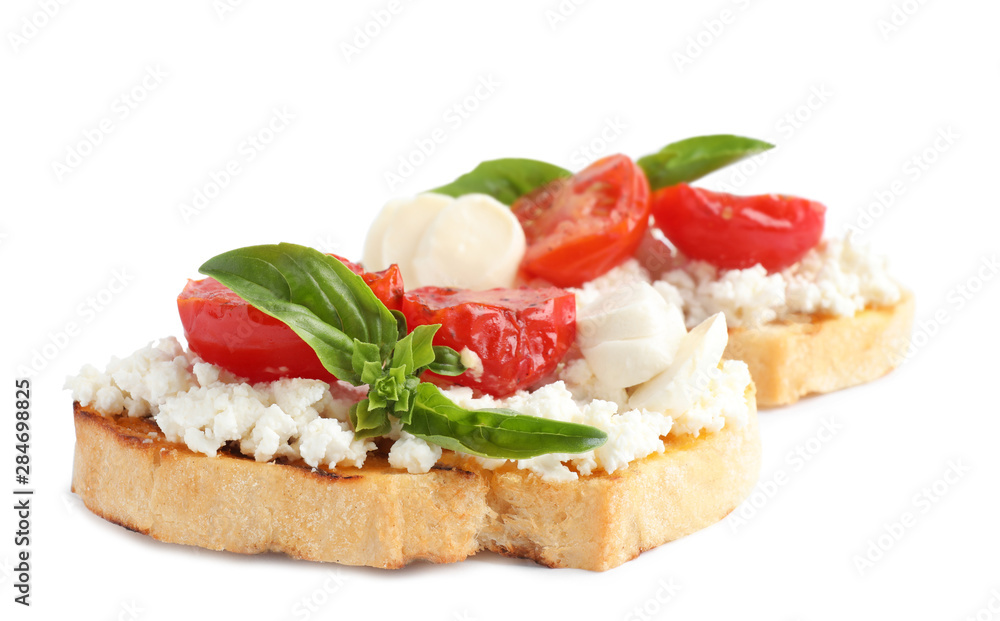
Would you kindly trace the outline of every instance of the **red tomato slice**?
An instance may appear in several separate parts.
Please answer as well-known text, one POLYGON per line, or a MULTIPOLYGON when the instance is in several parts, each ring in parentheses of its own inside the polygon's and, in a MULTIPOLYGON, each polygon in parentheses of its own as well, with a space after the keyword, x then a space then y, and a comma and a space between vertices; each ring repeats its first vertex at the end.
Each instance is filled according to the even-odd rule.
POLYGON ((386 307, 391 310, 400 310, 404 288, 401 273, 395 263, 385 270, 378 272, 366 272, 361 265, 352 262, 343 257, 332 253, 329 255, 338 259, 356 274, 360 275, 386 307))
POLYGON ((571 292, 551 287, 536 289, 497 289, 477 291, 432 287, 423 287, 404 294, 402 310, 411 329, 417 325, 442 324, 434 339, 434 344, 449 346, 460 352, 467 347, 478 355, 482 361, 483 371, 479 377, 468 371, 458 376, 447 378, 428 372, 426 378, 469 386, 498 397, 506 396, 531 385, 553 371, 575 340, 576 324, 576 299, 571 292))
POLYGON ((770 272, 779 271, 797 262, 819 242, 823 231, 826 207, 821 203, 791 196, 773 194, 750 196, 740 196, 677 184, 654 192, 651 203, 655 223, 678 249, 689 258, 706 261, 722 269, 743 269, 760 263, 770 272))
POLYGON ((522 266, 527 273, 562 287, 578 286, 607 272, 633 255, 648 225, 650 211, 648 183, 642 170, 625 155, 614 155, 599 160, 571 178, 555 181, 518 199, 511 207, 524 229, 528 245, 522 266))
MULTIPOLYGON (((312 348, 282 322, 251 306, 231 290, 212 278, 189 282, 177 299, 178 308, 189 347, 204 360, 222 367, 253 382, 272 381, 285 377, 297 377, 317 379, 332 383, 338 381, 323 366, 312 348)), ((366 273, 357 265, 337 257, 356 273, 362 276, 380 299, 391 309, 399 310, 402 300, 403 288, 400 272, 395 264, 383 272, 366 273)))

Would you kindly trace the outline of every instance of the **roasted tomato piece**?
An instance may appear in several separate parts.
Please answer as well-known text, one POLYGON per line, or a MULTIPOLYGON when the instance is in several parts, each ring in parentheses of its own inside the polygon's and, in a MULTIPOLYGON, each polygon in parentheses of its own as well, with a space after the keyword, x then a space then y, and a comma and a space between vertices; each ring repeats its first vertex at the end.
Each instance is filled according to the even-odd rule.
POLYGON ((499 397, 506 396, 531 385, 553 371, 575 340, 576 324, 576 297, 570 292, 553 287, 485 290, 481 291, 433 287, 425 287, 406 292, 402 309, 409 327, 438 323, 442 325, 435 337, 434 344, 449 346, 460 352, 467 347, 481 359, 482 369, 471 369, 458 376, 446 378, 427 372, 428 379, 465 385, 499 397))
POLYGON ((404 288, 401 273, 398 267, 394 264, 385 270, 377 272, 366 272, 362 266, 335 254, 329 255, 337 258, 355 273, 361 276, 386 307, 391 310, 400 310, 404 288))
POLYGON ((821 203, 791 196, 774 194, 747 196, 740 196, 691 187, 685 183, 655 191, 651 201, 654 221, 670 241, 687 257, 708 262, 722 269, 739 269, 751 267, 759 263, 771 272, 779 271, 797 262, 821 240, 826 208, 821 203))
POLYGON ((526 273, 562 287, 578 286, 603 274, 632 256, 648 226, 650 212, 648 183, 642 170, 625 155, 613 155, 597 161, 572 177, 550 183, 518 199, 511 207, 524 229, 528 245, 522 266, 526 273))
MULTIPOLYGON (((285 324, 253 307, 231 290, 212 278, 189 282, 176 300, 189 348, 206 361, 222 367, 253 382, 272 381, 285 377, 297 377, 317 379, 333 383, 337 380, 323 367, 314 350, 285 324)), ((399 269, 394 265, 382 272, 367 274, 357 265, 338 257, 356 273, 362 276, 382 302, 391 309, 400 309, 403 287, 399 269)))

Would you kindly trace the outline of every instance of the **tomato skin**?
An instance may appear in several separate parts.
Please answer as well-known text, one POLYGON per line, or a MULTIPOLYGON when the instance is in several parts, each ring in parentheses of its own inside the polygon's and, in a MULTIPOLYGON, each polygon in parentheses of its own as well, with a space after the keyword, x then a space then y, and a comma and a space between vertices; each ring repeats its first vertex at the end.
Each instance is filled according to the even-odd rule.
POLYGON ((749 196, 738 196, 679 184, 656 191, 651 199, 654 221, 670 241, 688 258, 706 261, 722 269, 744 269, 761 263, 769 272, 779 271, 796 263, 821 240, 827 207, 818 202, 791 196, 773 194, 749 196))
POLYGON ((552 372, 574 342, 576 331, 576 301, 573 293, 553 287, 534 289, 524 288, 475 291, 435 287, 425 287, 409 291, 404 295, 402 312, 406 316, 408 327, 438 323, 442 325, 435 336, 434 344, 449 346, 460 352, 467 347, 481 357, 483 374, 478 379, 469 372, 446 378, 427 371, 425 378, 443 383, 450 382, 474 388, 498 397, 506 396, 531 385, 552 372))
POLYGON ((528 246, 522 265, 524 272, 561 287, 576 287, 599 276, 631 257, 637 248, 648 225, 650 211, 648 182, 642 170, 628 157, 620 154, 602 158, 571 178, 555 181, 520 198, 513 204, 512 209, 524 228, 528 246))
POLYGON ((329 255, 338 259, 356 274, 361 276, 376 295, 389 310, 400 310, 404 289, 401 273, 397 265, 393 264, 385 270, 378 272, 366 272, 362 266, 350 261, 343 257, 332 253, 329 255))
POLYGON ((272 381, 285 377, 302 377, 332 382, 337 380, 323 366, 313 350, 285 324, 248 304, 231 290, 212 278, 189 282, 178 298, 178 308, 189 348, 204 360, 222 367, 239 376, 248 378, 251 383, 272 381))
MULTIPOLYGON (((276 380, 285 377, 298 377, 322 380, 332 384, 338 380, 325 369, 312 348, 282 322, 253 307, 231 290, 211 277, 196 281, 190 279, 176 301, 189 347, 204 360, 222 367, 239 376, 248 378, 252 383, 276 380)), ((338 257, 356 273, 363 276, 376 294, 391 309, 399 309, 402 301, 402 280, 397 266, 393 265, 382 272, 367 274, 357 265, 338 257)))

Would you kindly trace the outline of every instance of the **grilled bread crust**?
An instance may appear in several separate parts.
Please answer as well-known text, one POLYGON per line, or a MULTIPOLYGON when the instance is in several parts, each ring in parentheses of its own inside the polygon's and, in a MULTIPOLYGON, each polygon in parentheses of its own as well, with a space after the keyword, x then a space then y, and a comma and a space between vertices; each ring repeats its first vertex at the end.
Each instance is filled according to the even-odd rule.
POLYGON ((746 361, 757 390, 758 407, 772 407, 790 404, 807 395, 827 393, 872 381, 890 372, 903 360, 912 330, 915 308, 913 294, 905 291, 900 301, 891 306, 868 308, 851 317, 799 316, 787 321, 769 323, 754 329, 735 328, 730 330, 725 358, 746 361))
POLYGON ((258 462, 226 449, 214 458, 192 452, 184 445, 168 442, 152 420, 103 415, 74 403, 76 438, 72 489, 93 513, 129 529, 163 541, 247 554, 275 551, 300 559, 397 569, 415 561, 456 562, 483 550, 535 561, 543 565, 601 571, 613 568, 649 549, 694 532, 721 520, 751 493, 760 471, 760 443, 752 383, 745 394, 751 409, 748 424, 740 430, 727 426, 717 433, 667 438, 665 452, 632 462, 626 470, 583 476, 572 482, 550 483, 510 464, 493 471, 480 468, 476 462, 447 450, 432 471, 417 475, 389 467, 384 454, 372 453, 362 468, 315 469, 302 463, 258 462))

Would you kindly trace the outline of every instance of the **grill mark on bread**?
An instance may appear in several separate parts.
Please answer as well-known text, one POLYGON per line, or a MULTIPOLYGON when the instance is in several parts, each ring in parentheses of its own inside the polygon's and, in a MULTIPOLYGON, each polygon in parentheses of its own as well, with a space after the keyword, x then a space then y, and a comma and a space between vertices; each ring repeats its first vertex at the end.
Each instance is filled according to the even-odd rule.
POLYGON ((466 478, 471 478, 477 476, 475 473, 454 466, 439 464, 435 464, 432 468, 432 470, 451 472, 466 478))
MULTIPOLYGON (((341 475, 335 472, 317 468, 310 468, 309 473, 315 476, 332 480, 348 481, 349 480, 359 480, 365 478, 360 475, 341 475)), ((303 468, 303 466, 294 466, 292 467, 303 468)))

